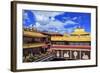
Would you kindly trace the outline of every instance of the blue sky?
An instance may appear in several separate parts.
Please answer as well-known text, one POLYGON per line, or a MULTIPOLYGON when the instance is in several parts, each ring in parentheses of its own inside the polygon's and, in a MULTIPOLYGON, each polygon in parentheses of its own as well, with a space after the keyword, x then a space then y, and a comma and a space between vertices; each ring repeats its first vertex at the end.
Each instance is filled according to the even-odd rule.
POLYGON ((40 11, 36 10, 38 11, 34 10, 23 10, 23 26, 26 27, 31 27, 38 28, 36 29, 40 31, 44 31, 48 32, 46 31, 53 32, 58 32, 62 34, 65 33, 70 33, 74 31, 77 27, 80 27, 85 29, 85 31, 90 32, 91 32, 91 27, 90 29, 91 25, 91 15, 90 13, 86 13, 72 12, 67 12, 55 11, 57 12, 51 11, 40 11))

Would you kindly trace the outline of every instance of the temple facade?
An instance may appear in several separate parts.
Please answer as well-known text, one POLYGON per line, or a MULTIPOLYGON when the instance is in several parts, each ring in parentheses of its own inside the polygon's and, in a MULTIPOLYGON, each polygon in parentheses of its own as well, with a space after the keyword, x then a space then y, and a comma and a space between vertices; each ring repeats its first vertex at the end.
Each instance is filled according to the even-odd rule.
POLYGON ((42 58, 43 57, 47 56, 49 53, 48 54, 47 50, 50 49, 49 42, 50 40, 48 36, 46 35, 44 35, 36 31, 32 30, 33 31, 29 30, 24 30, 23 33, 23 62, 30 62, 37 61, 37 60, 42 58))
POLYGON ((45 32, 41 32, 34 30, 23 30, 23 62, 33 62, 37 61, 35 62, 42 61, 52 61, 60 59, 63 60, 87 60, 91 58, 90 53, 91 55, 91 38, 90 33, 86 32, 83 28, 77 28, 70 34, 64 34, 64 35, 57 33, 45 32))
POLYGON ((74 30, 75 31, 70 34, 66 34, 62 36, 52 36, 51 39, 52 45, 51 46, 51 50, 55 51, 55 54, 57 58, 63 58, 67 60, 74 60, 75 58, 75 60, 79 59, 83 60, 90 59, 91 45, 91 40, 90 33, 86 32, 85 31, 85 30, 81 28, 78 28, 74 30))

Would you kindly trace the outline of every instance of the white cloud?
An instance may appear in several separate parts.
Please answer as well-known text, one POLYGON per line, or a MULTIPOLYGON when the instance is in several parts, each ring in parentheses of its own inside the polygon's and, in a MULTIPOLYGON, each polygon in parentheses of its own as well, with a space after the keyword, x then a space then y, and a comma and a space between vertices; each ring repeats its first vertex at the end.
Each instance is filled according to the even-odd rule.
POLYGON ((47 30, 51 31, 55 31, 59 29, 64 29, 63 24, 63 23, 57 20, 53 21, 51 21, 46 25, 41 25, 40 23, 36 22, 35 28, 38 28, 40 30, 44 30, 49 31, 47 30))
POLYGON ((75 20, 79 18, 78 17, 74 17, 71 19, 75 20))
POLYGON ((68 24, 74 25, 79 23, 75 23, 77 22, 70 20, 68 20, 64 23, 65 25, 68 24))
MULTIPOLYGON (((62 22, 58 21, 59 20, 51 21, 49 22, 49 24, 46 25, 41 25, 38 22, 36 23, 35 27, 38 28, 38 30, 43 31, 45 30, 45 31, 51 31, 51 32, 59 32, 63 34, 63 33, 69 33, 73 31, 73 29, 75 29, 75 26, 70 28, 64 28, 64 25, 66 24, 67 26, 68 24, 66 24, 67 23, 67 21, 65 23, 62 23, 62 22)), ((68 22, 69 22, 69 21, 68 22)), ((72 22, 71 22, 72 23, 72 22)), ((74 23, 74 22, 73 23, 74 23)))
POLYGON ((36 22, 37 23, 33 26, 38 27, 40 26, 40 23, 36 22))
POLYGON ((54 16, 55 18, 55 16, 63 13, 65 12, 56 12, 44 11, 32 11, 36 18, 36 21, 40 23, 41 25, 45 25, 49 23, 51 19, 52 20, 55 20, 54 16))
POLYGON ((36 15, 36 21, 40 23, 41 25, 45 25, 49 23, 50 20, 49 17, 44 16, 46 15, 36 15))
POLYGON ((54 21, 56 19, 53 17, 51 17, 51 20, 54 21))
POLYGON ((50 21, 48 25, 46 26, 50 25, 48 26, 52 27, 50 26, 55 27, 58 29, 64 28, 63 27, 63 23, 57 20, 53 21, 50 21))
POLYGON ((53 17, 57 15, 65 13, 63 12, 56 12, 44 11, 31 11, 36 15, 43 15, 48 17, 52 16, 50 17, 53 17))
POLYGON ((28 19, 28 15, 25 11, 23 14, 24 19, 28 19))
POLYGON ((70 25, 75 25, 79 23, 76 22, 72 20, 74 20, 78 18, 76 17, 72 18, 68 17, 65 18, 67 18, 65 22, 61 22, 61 21, 55 19, 54 17, 57 15, 63 14, 65 12, 55 12, 41 11, 32 11, 34 14, 36 18, 36 25, 35 23, 34 27, 41 31, 48 31, 55 32, 59 32, 63 34, 64 33, 69 33, 73 31, 74 28, 75 30, 75 26, 68 28, 64 28, 64 25, 67 25, 65 26, 70 25), (70 19, 69 20, 69 18, 70 18, 70 19))

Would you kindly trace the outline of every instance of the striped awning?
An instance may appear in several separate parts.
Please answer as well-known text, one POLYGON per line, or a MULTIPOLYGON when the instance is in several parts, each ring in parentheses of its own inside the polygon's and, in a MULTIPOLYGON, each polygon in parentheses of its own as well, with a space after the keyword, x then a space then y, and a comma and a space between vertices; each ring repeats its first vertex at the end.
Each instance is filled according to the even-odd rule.
POLYGON ((91 46, 87 45, 52 45, 51 48, 58 48, 56 49, 61 48, 59 49, 64 48, 66 48, 69 49, 67 48, 72 49, 76 48, 79 49, 91 49, 91 46))

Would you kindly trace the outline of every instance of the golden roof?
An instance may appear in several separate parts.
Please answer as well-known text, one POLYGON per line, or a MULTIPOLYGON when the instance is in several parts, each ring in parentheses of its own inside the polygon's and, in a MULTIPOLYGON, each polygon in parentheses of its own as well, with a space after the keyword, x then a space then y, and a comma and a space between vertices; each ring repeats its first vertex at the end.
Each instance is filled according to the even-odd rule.
POLYGON ((70 34, 72 35, 65 34, 62 36, 52 36, 51 39, 53 41, 91 41, 91 37, 89 33, 87 32, 84 31, 86 30, 79 28, 75 29, 76 30, 72 33, 70 34), (74 35, 76 36, 73 36, 74 35), (83 37, 83 35, 84 35, 84 36, 83 37))
POLYGON ((75 29, 73 33, 70 34, 73 35, 85 35, 85 34, 89 35, 89 33, 87 32, 85 32, 85 30, 81 28, 76 28, 78 29, 75 29))
POLYGON ((55 32, 41 32, 41 33, 52 36, 64 36, 62 34, 55 32))
POLYGON ((51 41, 91 41, 91 37, 89 36, 84 37, 86 36, 74 36, 64 37, 60 36, 62 37, 58 36, 60 37, 57 36, 55 37, 51 37, 51 41))
POLYGON ((47 37, 47 36, 42 34, 38 32, 30 31, 23 31, 24 36, 33 37, 47 37))

